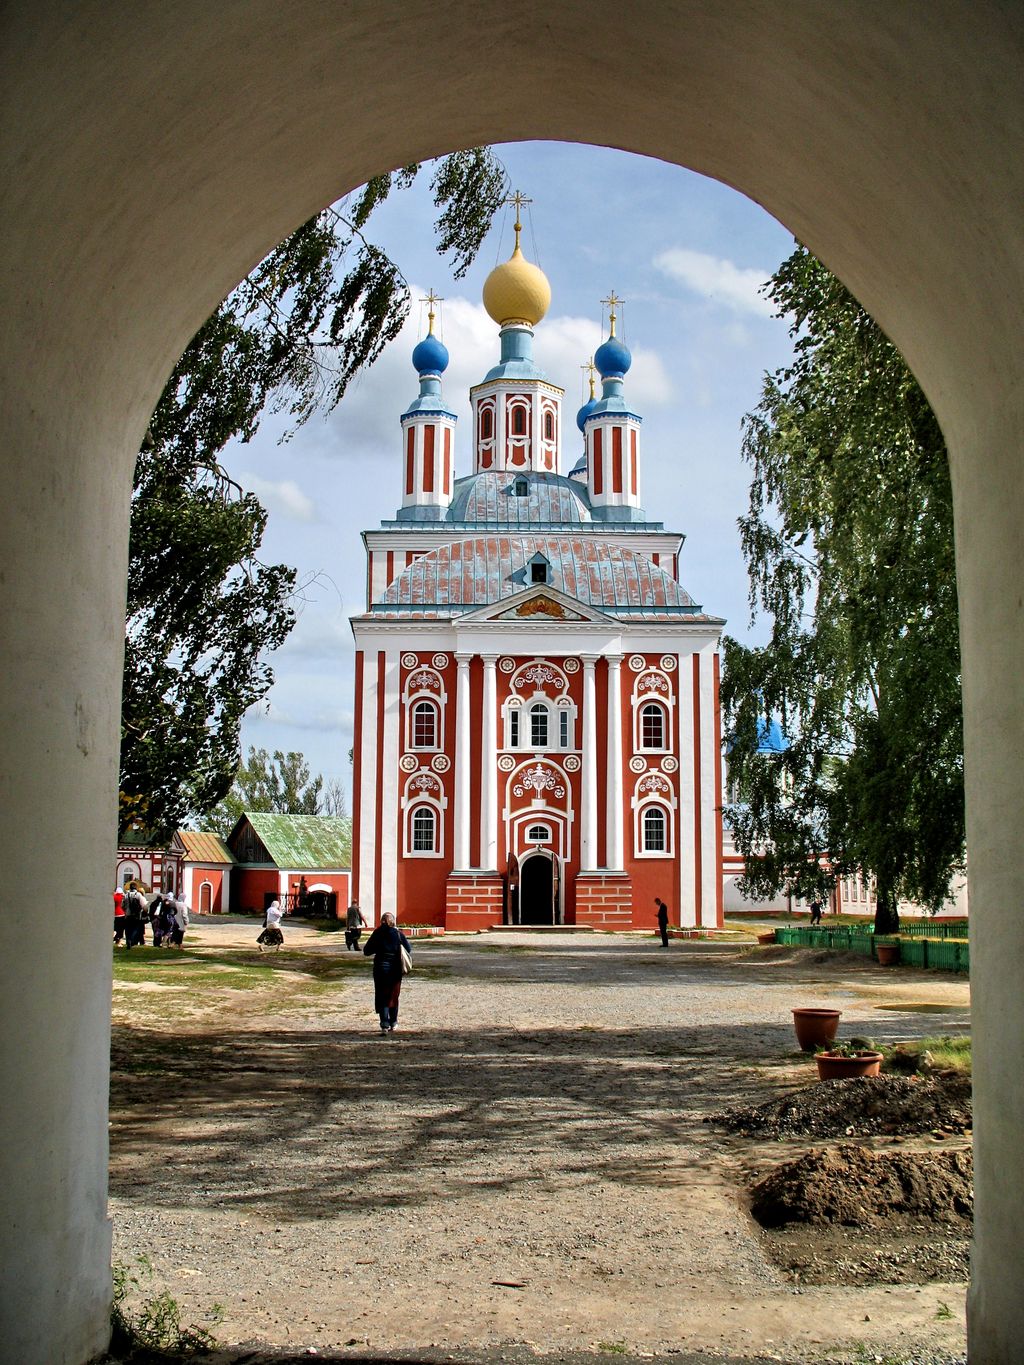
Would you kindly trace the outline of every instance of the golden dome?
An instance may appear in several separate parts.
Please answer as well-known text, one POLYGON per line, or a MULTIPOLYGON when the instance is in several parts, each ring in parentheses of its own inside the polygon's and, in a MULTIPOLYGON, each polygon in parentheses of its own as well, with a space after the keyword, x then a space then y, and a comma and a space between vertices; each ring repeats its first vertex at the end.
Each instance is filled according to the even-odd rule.
POLYGON ((527 260, 520 249, 517 230, 515 247, 512 257, 489 274, 483 288, 483 303, 491 318, 501 326, 513 323, 523 323, 532 327, 541 320, 548 310, 551 300, 550 284, 540 268, 527 260))

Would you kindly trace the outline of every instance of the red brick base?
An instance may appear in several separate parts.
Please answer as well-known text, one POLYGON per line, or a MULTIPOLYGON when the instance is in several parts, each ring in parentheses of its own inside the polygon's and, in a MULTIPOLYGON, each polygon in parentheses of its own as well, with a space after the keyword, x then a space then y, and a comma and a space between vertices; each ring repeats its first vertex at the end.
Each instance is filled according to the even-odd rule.
POLYGON ((633 920, 631 880, 627 873, 598 872, 578 874, 575 880, 575 894, 576 898, 575 923, 606 930, 626 930, 631 928, 633 920))
POLYGON ((445 927, 447 931, 487 929, 493 925, 502 923, 503 897, 503 877, 492 873, 454 873, 448 877, 446 885, 445 916, 445 927))

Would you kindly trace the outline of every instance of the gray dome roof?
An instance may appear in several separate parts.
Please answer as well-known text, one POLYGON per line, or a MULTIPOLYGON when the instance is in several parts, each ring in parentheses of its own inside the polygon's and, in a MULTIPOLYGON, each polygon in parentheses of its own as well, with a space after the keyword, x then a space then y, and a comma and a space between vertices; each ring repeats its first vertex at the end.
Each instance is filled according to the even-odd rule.
POLYGON ((585 487, 560 475, 534 472, 515 473, 504 471, 479 473, 456 481, 453 500, 444 519, 449 523, 471 523, 478 522, 527 528, 543 524, 561 525, 593 522, 585 487), (524 496, 515 494, 516 482, 525 480, 529 492, 524 496))

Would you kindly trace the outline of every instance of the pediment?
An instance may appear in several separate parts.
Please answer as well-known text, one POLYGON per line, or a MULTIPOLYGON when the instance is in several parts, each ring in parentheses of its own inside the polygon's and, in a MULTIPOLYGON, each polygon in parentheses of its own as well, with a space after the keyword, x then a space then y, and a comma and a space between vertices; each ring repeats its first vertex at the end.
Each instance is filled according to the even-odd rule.
POLYGON ((612 620, 607 615, 550 586, 538 586, 529 588, 499 602, 490 604, 461 618, 462 622, 498 621, 519 623, 534 620, 546 624, 557 623, 576 624, 589 622, 602 623, 612 620))

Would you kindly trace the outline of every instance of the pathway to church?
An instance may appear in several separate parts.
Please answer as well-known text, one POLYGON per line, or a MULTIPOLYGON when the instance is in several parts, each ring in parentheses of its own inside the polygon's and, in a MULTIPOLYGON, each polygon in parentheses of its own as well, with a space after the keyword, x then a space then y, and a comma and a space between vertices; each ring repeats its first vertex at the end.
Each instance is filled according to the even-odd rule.
POLYGON ((205 922, 190 938, 200 958, 189 984, 175 984, 176 963, 151 949, 152 971, 137 957, 139 980, 116 986, 111 1140, 115 1259, 147 1255, 189 1320, 222 1303, 219 1340, 361 1351, 462 1347, 642 1355, 701 1350, 744 1359, 871 1360, 895 1349, 937 1359, 963 1348, 963 1284, 800 1285, 773 1264, 744 1203, 748 1179, 794 1151, 730 1137, 702 1121, 707 1114, 809 1081, 808 1064, 793 1056, 791 1007, 824 1002, 844 1010, 844 1031, 892 1039, 934 1031, 935 1021, 890 1006, 929 1001, 966 1021, 967 985, 951 977, 792 961, 784 951, 675 941, 668 949, 642 936, 494 934, 418 943, 395 1036, 377 1034, 368 966, 335 936, 293 926, 275 972, 281 988, 253 989, 231 952, 252 942, 252 925, 205 922))

